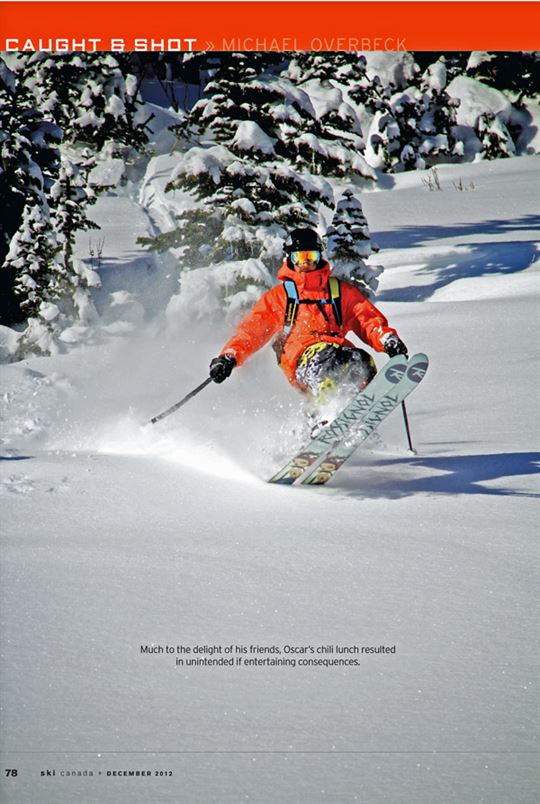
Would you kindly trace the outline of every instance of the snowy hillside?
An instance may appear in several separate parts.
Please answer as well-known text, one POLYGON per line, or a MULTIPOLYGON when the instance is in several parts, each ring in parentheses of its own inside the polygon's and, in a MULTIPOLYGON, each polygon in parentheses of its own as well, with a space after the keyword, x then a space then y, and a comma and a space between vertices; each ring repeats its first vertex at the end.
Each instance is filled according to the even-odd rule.
MULTIPOLYGON (((380 427, 380 437, 358 451, 325 489, 277 488, 265 482, 302 442, 302 418, 297 393, 284 381, 269 347, 254 357, 221 386, 211 385, 186 407, 154 427, 143 424, 201 382, 233 326, 215 316, 193 322, 171 296, 176 284, 166 265, 136 245, 136 237, 150 231, 152 210, 125 196, 101 196, 92 215, 104 227, 100 260, 110 325, 93 344, 76 346, 69 354, 31 359, 2 367, 2 654, 4 767, 18 768, 18 777, 1 779, 5 803, 184 802, 188 804, 339 804, 360 801, 370 804, 533 804, 538 795, 538 673, 537 624, 539 459, 538 267, 539 173, 536 156, 437 168, 441 190, 428 190, 425 170, 389 176, 382 190, 361 195, 373 238, 382 249, 373 259, 384 266, 376 301, 412 351, 426 350, 431 359, 429 374, 408 405, 416 456, 408 453, 398 412, 380 427), (141 646, 230 646, 275 646, 297 665, 180 666, 176 655, 141 653, 141 646), (301 666, 297 660, 325 646, 388 646, 388 653, 363 653, 353 666, 301 666), (131 770, 151 771, 149 778, 106 774, 131 770), (86 771, 86 777, 69 777, 59 771, 86 771), (304 647, 304 652, 287 653, 285 646, 304 647), (55 769, 55 779, 39 774, 55 769)), ((78 242, 81 260, 88 254, 88 236, 78 242)))

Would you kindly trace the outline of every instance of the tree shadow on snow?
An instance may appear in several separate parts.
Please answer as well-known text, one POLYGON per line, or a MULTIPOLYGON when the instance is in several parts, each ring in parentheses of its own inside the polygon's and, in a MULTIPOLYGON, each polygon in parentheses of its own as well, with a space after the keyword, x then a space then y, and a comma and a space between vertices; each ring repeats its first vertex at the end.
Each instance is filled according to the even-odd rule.
POLYGON ((540 453, 536 452, 504 453, 432 457, 428 456, 377 460, 377 468, 389 470, 387 478, 378 473, 373 473, 369 468, 355 467, 345 476, 337 475, 331 486, 353 496, 396 499, 417 494, 477 494, 495 496, 540 497, 540 493, 519 490, 514 488, 496 488, 483 485, 483 482, 514 477, 540 474, 540 453), (407 478, 407 467, 431 470, 437 473, 428 476, 407 478), (393 467, 399 469, 399 475, 392 471, 393 467))
POLYGON ((426 301, 437 291, 463 278, 476 278, 499 275, 511 275, 526 270, 537 259, 539 252, 538 245, 532 242, 522 241, 499 242, 495 241, 467 246, 469 252, 465 253, 456 250, 455 255, 448 253, 429 256, 426 266, 415 270, 415 277, 428 276, 431 281, 427 284, 406 286, 381 291, 378 295, 378 300, 387 302, 406 301, 426 301))
MULTIPOLYGON (((382 249, 404 249, 425 246, 428 241, 462 236, 485 235, 502 235, 509 236, 513 233, 521 231, 538 230, 540 226, 540 216, 535 214, 528 214, 517 218, 488 220, 480 222, 465 222, 446 225, 406 225, 389 231, 372 231, 373 238, 382 249)), ((530 241, 522 240, 519 242, 536 242, 532 232, 530 241)), ((498 241, 500 245, 507 241, 498 241)))

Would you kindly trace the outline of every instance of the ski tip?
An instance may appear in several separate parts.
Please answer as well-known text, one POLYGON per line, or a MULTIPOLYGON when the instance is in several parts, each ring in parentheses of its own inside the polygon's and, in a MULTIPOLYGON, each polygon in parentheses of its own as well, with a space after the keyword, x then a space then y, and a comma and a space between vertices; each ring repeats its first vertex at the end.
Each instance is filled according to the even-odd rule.
POLYGON ((276 479, 272 478, 266 482, 270 484, 277 485, 285 485, 292 486, 297 478, 284 477, 276 479))

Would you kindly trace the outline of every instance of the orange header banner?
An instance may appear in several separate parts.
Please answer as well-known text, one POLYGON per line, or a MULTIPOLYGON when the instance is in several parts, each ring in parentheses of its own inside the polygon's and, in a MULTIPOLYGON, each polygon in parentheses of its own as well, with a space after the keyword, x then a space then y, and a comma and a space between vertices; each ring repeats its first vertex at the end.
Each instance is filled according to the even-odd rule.
POLYGON ((330 2, 0 2, 0 50, 127 50, 197 51, 206 50, 277 50, 343 51, 370 50, 534 50, 540 47, 540 23, 539 2, 340 2, 330 2))

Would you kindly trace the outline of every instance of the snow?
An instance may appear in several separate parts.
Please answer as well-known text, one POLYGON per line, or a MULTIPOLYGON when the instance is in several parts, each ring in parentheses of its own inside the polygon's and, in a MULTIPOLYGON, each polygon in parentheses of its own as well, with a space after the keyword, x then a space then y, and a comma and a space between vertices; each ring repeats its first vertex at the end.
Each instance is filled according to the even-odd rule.
POLYGON ((241 121, 238 125, 237 130, 232 140, 232 144, 240 151, 250 151, 269 155, 274 153, 274 148, 277 140, 268 136, 255 121, 241 121))
POLYGON ((467 71, 472 70, 479 66, 480 64, 491 61, 495 58, 495 54, 491 54, 485 51, 472 51, 467 62, 467 71))
POLYGON ((428 154, 432 152, 444 151, 448 149, 448 138, 442 134, 437 134, 439 135, 426 136, 420 145, 419 152, 423 154, 428 154))
POLYGON ((479 117, 487 111, 495 115, 500 115, 503 121, 509 121, 512 111, 512 103, 497 89, 490 87, 475 79, 464 76, 457 76, 447 85, 447 91, 450 97, 459 99, 460 103, 457 109, 457 121, 458 125, 474 127, 479 117))
POLYGON ((234 318, 243 299, 247 304, 243 311, 257 301, 261 294, 260 288, 273 285, 268 271, 260 259, 246 259, 233 262, 223 262, 213 267, 194 269, 181 273, 179 293, 172 297, 166 311, 169 320, 180 318, 185 326, 189 326, 190 318, 207 320, 219 315, 223 305, 223 299, 228 297, 228 284, 239 277, 249 282, 244 292, 247 296, 237 300, 229 314, 234 318))
POLYGON ((111 115, 116 119, 124 115, 126 111, 124 103, 121 98, 113 94, 107 100, 105 108, 105 112, 111 115))
POLYGON ((143 311, 144 316, 152 318, 163 306, 176 286, 175 280, 164 268, 165 262, 155 255, 143 249, 137 242, 138 237, 148 236, 153 230, 152 220, 144 207, 140 206, 130 195, 129 188, 118 188, 112 193, 100 196, 97 202, 91 209, 91 218, 100 226, 99 230, 79 233, 76 242, 78 254, 85 267, 84 271, 87 282, 93 283, 93 270, 98 272, 102 287, 94 297, 102 320, 107 326, 118 320, 119 314, 115 293, 120 292, 129 293, 143 311))
MULTIPOLYGON (((315 111, 308 93, 285 78, 277 78, 272 81, 272 90, 277 94, 282 96, 285 104, 288 108, 288 114, 290 115, 292 111, 291 105, 297 107, 301 110, 306 113, 308 117, 315 116, 315 111)), ((253 81, 250 86, 254 89, 258 88, 264 92, 265 88, 264 82, 258 81, 253 81)))
MULTIPOLYGON (((361 136, 362 133, 360 124, 351 105, 344 101, 343 93, 340 89, 329 84, 328 82, 322 83, 317 79, 311 79, 303 84, 304 89, 308 92, 309 96, 318 119, 320 119, 327 115, 334 113, 345 123, 349 123, 351 131, 361 136)), ((339 132, 343 135, 346 132, 339 132)))
POLYGON ((444 60, 440 59, 428 67, 424 76, 424 81, 431 90, 441 92, 445 89, 447 82, 447 72, 444 60))
MULTIPOLYGON (((211 311, 198 323, 180 314, 176 284, 135 240, 152 226, 135 193, 101 197, 91 214, 103 227, 100 276, 104 284, 95 301, 117 334, 55 356, 2 366, 2 609, 3 749, 19 771, 18 781, 2 779, 5 802, 177 802, 180 788, 189 804, 383 802, 533 803, 538 791, 534 706, 537 702, 538 430, 538 158, 520 158, 437 168, 442 190, 429 192, 423 171, 400 174, 361 199, 384 268, 376 301, 412 351, 427 350, 432 362, 426 379, 407 404, 417 455, 407 454, 399 412, 380 426, 381 441, 361 449, 324 489, 281 488, 264 482, 303 440, 298 396, 282 377, 268 347, 219 386, 212 384, 177 413, 153 427, 143 424, 204 380, 208 367, 233 328, 211 311), (360 667, 177 667, 169 655, 141 655, 140 645, 396 646, 395 654, 360 656, 360 667), (173 770, 174 777, 105 777, 106 772, 126 769, 173 770), (94 778, 39 777, 44 768, 94 770, 94 778)), ((82 236, 77 255, 89 263, 88 235, 82 236)), ((246 261, 246 281, 257 277, 257 261, 246 261)), ((192 271, 181 278, 197 291, 202 287, 192 271)), ((147 175, 141 199, 160 185, 147 175)))
POLYGON ((93 110, 91 110, 82 114, 73 121, 78 124, 81 128, 88 126, 99 128, 103 125, 103 120, 99 118, 93 110))
MULTIPOLYGON (((138 124, 146 122, 150 132, 152 152, 156 154, 167 154, 174 149, 177 141, 177 135, 169 128, 179 124, 184 117, 184 113, 175 111, 171 109, 166 109, 149 102, 146 102, 137 112, 135 119, 138 124)), ((128 79, 126 79, 126 87, 128 83, 128 79)))
POLYGON ((123 159, 113 157, 102 160, 92 170, 90 174, 90 180, 93 186, 97 186, 101 185, 107 187, 114 188, 120 185, 125 178, 126 167, 123 159))
POLYGON ((206 173, 211 176, 216 185, 218 184, 221 176, 227 165, 234 161, 234 156, 224 147, 220 145, 205 149, 198 147, 191 148, 184 154, 179 159, 177 167, 173 172, 170 178, 171 182, 182 175, 194 176, 201 173, 206 173))
POLYGON ((524 104, 525 109, 524 113, 525 117, 523 130, 517 141, 518 154, 536 154, 540 152, 540 105, 536 99, 529 100, 525 99, 524 104))
POLYGON ((4 326, 0 325, 0 363, 10 362, 11 358, 17 353, 18 345, 20 334, 12 329, 4 326))
POLYGON ((40 306, 40 310, 41 316, 44 320, 48 322, 54 320, 59 314, 59 310, 57 305, 49 303, 42 303, 40 306))
POLYGON ((366 60, 367 66, 366 72, 369 79, 379 76, 384 86, 392 84, 398 87, 403 87, 414 76, 417 69, 415 66, 414 58, 411 53, 405 51, 401 53, 380 51, 367 51, 362 54, 366 60))
POLYGON ((185 199, 187 204, 187 195, 177 190, 172 193, 166 193, 165 189, 170 179, 172 171, 178 167, 179 159, 179 154, 159 155, 149 160, 145 176, 140 186, 138 198, 140 205, 144 207, 152 222, 154 231, 165 232, 174 229, 176 224, 176 216, 182 207, 179 206, 179 199, 185 199))

